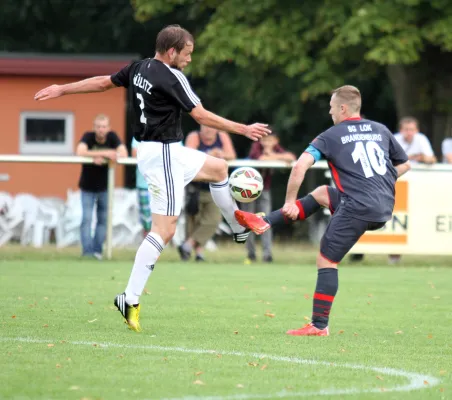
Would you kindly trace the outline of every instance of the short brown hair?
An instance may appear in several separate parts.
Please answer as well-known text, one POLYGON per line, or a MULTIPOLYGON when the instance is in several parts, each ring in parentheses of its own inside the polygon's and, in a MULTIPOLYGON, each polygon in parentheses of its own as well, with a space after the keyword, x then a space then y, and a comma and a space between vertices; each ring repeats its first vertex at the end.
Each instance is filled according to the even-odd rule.
POLYGON ((192 42, 194 45, 194 39, 190 32, 186 30, 178 25, 169 25, 160 31, 157 36, 156 43, 156 51, 161 54, 166 53, 169 49, 173 48, 179 53, 185 46, 188 42, 192 42))
POLYGON ((417 119, 415 117, 407 116, 408 117, 403 117, 399 122, 399 129, 401 129, 402 128, 404 124, 409 123, 415 123, 418 130, 419 128, 419 123, 417 119))
POLYGON ((355 112, 359 112, 361 108, 361 94, 358 88, 350 85, 345 85, 333 90, 332 95, 336 95, 336 98, 350 107, 350 111, 355 112))

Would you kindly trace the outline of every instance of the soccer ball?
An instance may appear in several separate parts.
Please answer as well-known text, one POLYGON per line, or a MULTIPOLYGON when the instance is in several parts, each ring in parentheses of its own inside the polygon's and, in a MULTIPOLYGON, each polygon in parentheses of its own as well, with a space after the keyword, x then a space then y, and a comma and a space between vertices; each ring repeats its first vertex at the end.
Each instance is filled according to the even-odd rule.
POLYGON ((244 203, 249 203, 257 199, 261 195, 263 188, 263 178, 259 172, 253 168, 249 167, 241 167, 232 172, 229 178, 229 186, 232 197, 237 201, 244 203))

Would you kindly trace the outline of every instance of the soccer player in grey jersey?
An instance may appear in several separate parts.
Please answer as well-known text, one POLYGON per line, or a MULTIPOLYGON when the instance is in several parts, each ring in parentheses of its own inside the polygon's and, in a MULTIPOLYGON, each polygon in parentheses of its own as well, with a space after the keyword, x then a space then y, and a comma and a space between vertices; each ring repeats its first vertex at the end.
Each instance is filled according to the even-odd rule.
POLYGON ((408 157, 391 132, 381 123, 360 118, 361 98, 359 90, 352 86, 344 86, 334 90, 330 103, 330 114, 334 123, 332 127, 315 138, 293 167, 288 184, 285 203, 282 209, 274 212, 263 218, 241 211, 236 211, 236 217, 241 224, 259 234, 262 233, 272 225, 298 219, 303 220, 324 207, 330 209, 332 217, 322 238, 317 258, 318 278, 313 300, 312 322, 299 329, 289 330, 287 334, 297 336, 329 336, 328 324, 331 307, 338 289, 338 273, 337 266, 346 254, 366 231, 382 228, 391 218, 394 206, 396 180, 410 169, 408 157), (307 170, 319 159, 326 159, 336 187, 321 186, 304 198, 297 200, 297 194, 307 170), (262 227, 261 220, 267 221, 267 226, 262 227))

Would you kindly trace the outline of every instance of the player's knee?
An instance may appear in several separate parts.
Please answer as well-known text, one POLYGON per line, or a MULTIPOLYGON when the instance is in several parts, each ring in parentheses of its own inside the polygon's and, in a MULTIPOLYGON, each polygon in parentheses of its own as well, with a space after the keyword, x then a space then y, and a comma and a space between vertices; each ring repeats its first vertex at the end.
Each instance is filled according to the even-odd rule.
POLYGON ((315 189, 311 194, 317 202, 318 203, 323 207, 328 208, 329 206, 328 186, 326 184, 315 189))
POLYGON ((327 259, 325 256, 320 253, 317 256, 316 264, 318 269, 329 268, 337 268, 337 263, 332 261, 332 260, 327 259))
POLYGON ((218 165, 217 169, 218 181, 222 181, 227 178, 228 174, 228 163, 224 160, 218 160, 218 165))

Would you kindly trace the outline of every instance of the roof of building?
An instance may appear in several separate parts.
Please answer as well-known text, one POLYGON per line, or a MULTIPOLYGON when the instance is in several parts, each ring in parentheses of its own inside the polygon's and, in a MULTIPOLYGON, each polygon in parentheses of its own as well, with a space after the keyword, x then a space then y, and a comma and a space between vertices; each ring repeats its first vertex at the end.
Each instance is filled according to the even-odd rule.
POLYGON ((33 76, 58 76, 85 77, 97 75, 108 75, 117 71, 132 61, 141 58, 136 54, 107 55, 99 54, 94 55, 82 54, 60 54, 38 53, 30 53, 0 52, 0 75, 33 76))

